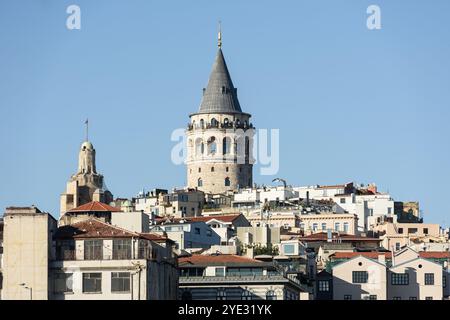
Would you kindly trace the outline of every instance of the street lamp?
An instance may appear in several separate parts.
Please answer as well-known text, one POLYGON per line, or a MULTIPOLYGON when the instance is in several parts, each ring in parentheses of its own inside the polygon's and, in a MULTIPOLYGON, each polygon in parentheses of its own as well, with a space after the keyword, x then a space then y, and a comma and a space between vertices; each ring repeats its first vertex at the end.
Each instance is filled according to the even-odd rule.
POLYGON ((24 288, 29 290, 30 292, 30 300, 33 300, 32 292, 32 288, 28 286, 27 285, 26 283, 25 283, 18 284, 24 288))

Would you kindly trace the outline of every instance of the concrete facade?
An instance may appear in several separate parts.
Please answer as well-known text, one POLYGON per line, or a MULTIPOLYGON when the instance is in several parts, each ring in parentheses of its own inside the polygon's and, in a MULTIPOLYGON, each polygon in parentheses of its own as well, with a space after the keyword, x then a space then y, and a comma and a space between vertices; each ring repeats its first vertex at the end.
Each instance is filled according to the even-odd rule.
POLYGON ((4 217, 4 244, 3 265, 2 269, 3 273, 3 282, 2 299, 9 300, 48 300, 49 284, 49 262, 52 258, 51 241, 52 232, 56 229, 57 222, 50 214, 41 212, 37 207, 12 207, 6 209, 4 217))

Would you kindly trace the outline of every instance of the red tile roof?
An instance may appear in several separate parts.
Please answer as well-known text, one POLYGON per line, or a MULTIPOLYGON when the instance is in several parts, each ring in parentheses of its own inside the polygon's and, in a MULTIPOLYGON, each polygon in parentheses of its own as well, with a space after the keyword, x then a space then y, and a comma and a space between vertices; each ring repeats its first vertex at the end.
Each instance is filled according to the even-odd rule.
MULTIPOLYGON (((362 256, 373 259, 377 259, 379 255, 384 254, 386 259, 392 259, 392 252, 336 252, 330 256, 330 258, 339 259, 350 259, 357 256, 362 256)), ((423 251, 418 253, 420 257, 426 259, 450 259, 450 252, 427 252, 423 251)))
POLYGON ((234 214, 230 215, 215 215, 209 216, 191 217, 187 218, 188 220, 193 221, 202 221, 207 222, 214 219, 219 221, 229 223, 227 222, 232 222, 241 216, 241 214, 234 214))
MULTIPOLYGON (((342 234, 338 235, 337 233, 333 233, 333 239, 341 239, 343 242, 348 241, 379 241, 381 240, 377 238, 361 237, 363 236, 354 235, 342 234)), ((307 236, 300 237, 299 239, 303 241, 327 241, 328 237, 327 238, 327 233, 323 232, 319 232, 319 233, 312 234, 307 236)))
POLYGON ((392 255, 391 252, 336 252, 330 256, 330 258, 337 259, 350 259, 358 256, 362 256, 368 258, 374 259, 378 259, 378 256, 383 255, 384 255, 386 259, 391 259, 392 255))
POLYGON ((174 223, 178 223, 182 220, 183 220, 187 222, 205 222, 205 223, 211 220, 216 220, 227 223, 232 222, 238 218, 241 214, 232 214, 228 215, 217 215, 207 216, 189 217, 177 218, 161 217, 157 217, 156 220, 158 222, 165 222, 166 220, 174 223))
POLYGON ((257 260, 246 257, 235 255, 222 254, 214 255, 204 255, 197 254, 187 257, 180 257, 178 260, 179 264, 203 265, 232 264, 259 264, 263 262, 257 260))
POLYGON ((104 203, 99 202, 95 201, 93 201, 80 206, 79 206, 68 211, 69 213, 84 212, 118 212, 122 211, 119 208, 113 207, 104 203))
POLYGON ((126 230, 119 227, 108 224, 94 218, 90 218, 90 219, 69 225, 59 227, 56 232, 54 237, 57 239, 89 239, 121 238, 141 238, 157 242, 160 241, 168 241, 167 237, 156 234, 148 233, 137 233, 126 230))
POLYGON ((424 258, 425 259, 450 259, 450 252, 446 252, 428 251, 421 251, 423 252, 419 252, 420 257, 424 258))

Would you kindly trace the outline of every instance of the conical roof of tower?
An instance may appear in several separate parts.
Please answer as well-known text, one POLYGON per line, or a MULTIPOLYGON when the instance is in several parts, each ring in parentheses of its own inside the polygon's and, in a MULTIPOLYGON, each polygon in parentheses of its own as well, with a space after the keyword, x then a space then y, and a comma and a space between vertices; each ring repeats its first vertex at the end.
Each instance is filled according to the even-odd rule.
POLYGON ((213 67, 210 75, 208 84, 204 91, 203 96, 198 113, 241 113, 242 111, 237 96, 237 91, 234 86, 223 55, 221 48, 219 47, 213 67))

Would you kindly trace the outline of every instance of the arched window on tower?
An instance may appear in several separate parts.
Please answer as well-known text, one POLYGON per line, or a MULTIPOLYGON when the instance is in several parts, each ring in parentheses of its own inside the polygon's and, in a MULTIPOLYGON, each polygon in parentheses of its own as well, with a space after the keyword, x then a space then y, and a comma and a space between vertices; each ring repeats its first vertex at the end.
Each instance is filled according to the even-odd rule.
POLYGON ((223 139, 223 144, 222 146, 223 155, 230 154, 231 148, 230 149, 231 145, 231 138, 227 137, 226 137, 224 138, 223 139))
POLYGON ((212 118, 211 121, 211 127, 217 127, 218 125, 218 121, 214 118, 212 118))
POLYGON ((201 178, 199 178, 198 181, 197 185, 198 187, 202 187, 203 186, 203 182, 201 178))
POLYGON ((203 128, 204 128, 204 121, 202 118, 200 121, 200 127, 203 128))
POLYGON ((195 147, 196 152, 195 150, 195 152, 197 156, 202 155, 204 152, 204 146, 203 142, 201 138, 199 138, 196 140, 195 147))
POLYGON ((229 177, 226 177, 225 180, 225 186, 230 186, 231 184, 229 177))
POLYGON ((207 145, 208 155, 213 155, 217 152, 217 148, 216 139, 215 137, 210 137, 207 142, 207 145))
POLYGON ((245 139, 245 156, 247 160, 249 159, 250 149, 250 141, 249 137, 246 136, 245 139))
POLYGON ((224 120, 224 127, 228 127, 229 125, 229 120, 230 119, 226 118, 224 120))

